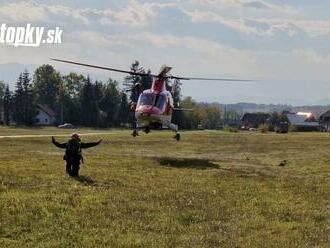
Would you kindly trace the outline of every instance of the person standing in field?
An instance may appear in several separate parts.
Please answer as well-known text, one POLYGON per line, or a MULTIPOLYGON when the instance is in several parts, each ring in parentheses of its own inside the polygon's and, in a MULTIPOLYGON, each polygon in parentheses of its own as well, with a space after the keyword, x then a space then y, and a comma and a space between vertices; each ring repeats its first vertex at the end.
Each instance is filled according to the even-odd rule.
POLYGON ((66 162, 66 172, 72 177, 78 177, 79 175, 80 163, 83 162, 82 149, 88 148, 96 146, 100 144, 102 140, 100 140, 97 142, 86 143, 82 142, 81 141, 79 134, 75 133, 71 135, 71 137, 69 141, 65 143, 60 143, 56 141, 54 136, 52 136, 52 142, 55 146, 59 148, 66 149, 65 154, 63 158, 66 162))

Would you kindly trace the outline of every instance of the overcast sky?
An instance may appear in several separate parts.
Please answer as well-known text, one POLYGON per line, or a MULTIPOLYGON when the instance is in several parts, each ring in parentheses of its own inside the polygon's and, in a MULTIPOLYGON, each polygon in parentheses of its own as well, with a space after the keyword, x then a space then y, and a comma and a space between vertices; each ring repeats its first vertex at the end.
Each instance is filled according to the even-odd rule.
POLYGON ((37 64, 50 63, 63 72, 74 71, 92 75, 93 79, 103 79, 110 77, 121 80, 123 75, 50 62, 48 58, 53 57, 127 69, 133 60, 139 60, 144 67, 157 71, 163 63, 174 67, 172 74, 186 76, 231 77, 235 78, 260 79, 256 82, 250 83, 184 82, 183 95, 191 95, 197 100, 229 103, 245 101, 263 103, 314 104, 330 104, 330 26, 330 1, 310 0, 171 0, 166 1, 148 0, 88 1, 84 0, 74 1, 52 0, 34 1, 0 1, 0 22, 13 26, 24 26, 29 23, 50 28, 58 26, 63 29, 63 43, 56 45, 42 45, 38 48, 16 47, 0 45, 0 77, 6 81, 12 81, 22 68, 33 69, 37 64))

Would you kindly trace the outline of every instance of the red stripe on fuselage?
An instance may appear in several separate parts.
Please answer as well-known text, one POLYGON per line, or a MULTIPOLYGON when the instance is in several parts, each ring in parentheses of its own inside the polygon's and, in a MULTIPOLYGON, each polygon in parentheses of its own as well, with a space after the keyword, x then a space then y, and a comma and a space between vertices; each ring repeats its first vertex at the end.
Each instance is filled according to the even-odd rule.
POLYGON ((156 79, 153 83, 153 84, 151 89, 152 93, 156 93, 157 94, 165 90, 165 86, 164 85, 165 83, 163 79, 156 79))

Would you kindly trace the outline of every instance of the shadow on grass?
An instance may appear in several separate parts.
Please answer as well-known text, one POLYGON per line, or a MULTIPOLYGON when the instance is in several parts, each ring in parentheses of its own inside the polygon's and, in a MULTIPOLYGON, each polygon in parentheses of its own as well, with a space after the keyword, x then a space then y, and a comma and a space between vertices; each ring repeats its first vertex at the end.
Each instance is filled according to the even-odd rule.
POLYGON ((217 164, 213 163, 206 159, 186 158, 178 158, 160 157, 162 158, 157 158, 157 162, 158 161, 160 165, 169 167, 182 168, 205 169, 218 169, 221 167, 217 164))
POLYGON ((87 176, 79 176, 77 177, 71 177, 75 180, 81 183, 88 185, 96 185, 97 183, 97 181, 96 181, 91 178, 87 176))

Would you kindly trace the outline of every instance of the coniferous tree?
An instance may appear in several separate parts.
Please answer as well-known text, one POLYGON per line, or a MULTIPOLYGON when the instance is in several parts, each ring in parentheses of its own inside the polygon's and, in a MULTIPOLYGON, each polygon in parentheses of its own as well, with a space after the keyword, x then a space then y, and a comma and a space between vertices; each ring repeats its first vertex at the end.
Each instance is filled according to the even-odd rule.
POLYGON ((23 114, 22 118, 23 124, 27 125, 31 125, 34 123, 35 113, 35 109, 31 84, 31 80, 29 74, 27 70, 25 70, 22 75, 22 114, 23 114))
MULTIPOLYGON (((131 102, 137 102, 139 92, 137 92, 136 87, 137 84, 141 84, 142 88, 143 89, 147 89, 151 87, 152 83, 152 77, 148 75, 144 76, 132 75, 128 75, 130 76, 125 77, 124 82, 125 91, 129 93, 129 98, 131 102)), ((131 65, 130 69, 132 72, 143 73, 151 74, 150 70, 146 71, 142 68, 144 67, 140 67, 140 62, 136 61, 131 65)))
POLYGON ((121 100, 120 104, 118 117, 119 123, 120 125, 124 125, 128 123, 129 121, 129 110, 130 112, 127 96, 124 92, 121 92, 121 100))
POLYGON ((24 123, 24 102, 23 79, 23 74, 21 73, 16 83, 16 87, 13 99, 14 106, 13 113, 13 118, 17 125, 23 125, 24 123))
POLYGON ((9 89, 9 85, 6 85, 5 90, 5 92, 3 100, 4 118, 4 122, 6 125, 10 125, 10 121, 12 108, 12 97, 11 93, 9 89))
POLYGON ((81 124, 85 126, 93 127, 97 125, 98 124, 97 122, 99 118, 99 110, 95 95, 94 87, 89 77, 88 77, 82 89, 81 96, 80 94, 81 114, 81 124))
MULTIPOLYGON (((0 81, 0 113, 3 113, 3 104, 5 92, 6 85, 2 82, 4 81, 0 81)), ((1 118, 0 122, 3 123, 4 123, 3 116, 1 116, 1 118)))

